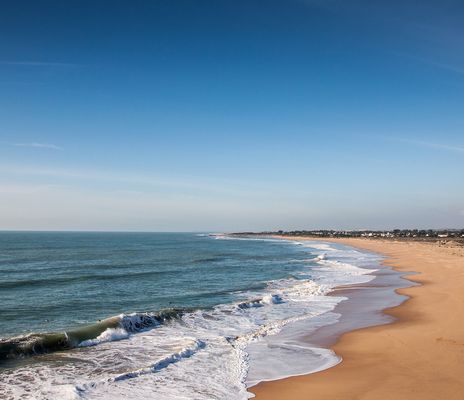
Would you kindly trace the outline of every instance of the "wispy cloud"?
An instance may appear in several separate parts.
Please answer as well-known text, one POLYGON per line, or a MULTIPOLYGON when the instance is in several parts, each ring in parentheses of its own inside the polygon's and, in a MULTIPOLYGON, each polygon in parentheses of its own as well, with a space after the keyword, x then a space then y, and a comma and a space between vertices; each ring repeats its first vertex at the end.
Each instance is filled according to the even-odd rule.
POLYGON ((392 52, 391 54, 401 57, 416 61, 420 63, 444 70, 453 72, 454 73, 464 75, 464 68, 462 65, 458 65, 449 63, 440 62, 430 59, 418 56, 413 54, 409 54, 402 52, 392 52))
POLYGON ((459 65, 455 65, 447 63, 439 62, 436 61, 423 58, 419 57, 411 56, 408 58, 412 58, 424 64, 430 65, 430 66, 462 75, 464 74, 464 69, 463 67, 459 65))
POLYGON ((24 179, 29 182, 45 184, 60 184, 71 187, 86 187, 93 188, 97 186, 102 190, 114 188, 128 192, 162 195, 167 194, 186 196, 214 198, 242 199, 248 199, 285 198, 289 199, 289 193, 291 198, 306 199, 308 194, 299 187, 297 192, 293 191, 291 184, 276 195, 274 183, 270 182, 261 182, 239 179, 228 179, 200 176, 168 174, 121 170, 89 169, 71 169, 53 166, 0 164, 0 185, 2 177, 18 183, 24 179))
POLYGON ((424 141, 417 140, 403 139, 396 138, 394 140, 419 146, 438 149, 446 150, 456 152, 464 152, 464 146, 436 143, 424 141))
POLYGON ((43 148, 42 149, 62 150, 63 150, 63 148, 54 144, 45 143, 33 142, 26 142, 24 143, 10 143, 10 145, 20 147, 43 148))
POLYGON ((464 68, 454 65, 441 63, 435 62, 430 61, 429 63, 433 66, 450 71, 451 71, 458 74, 464 74, 464 68))
POLYGON ((444 150, 452 152, 464 153, 464 146, 459 144, 457 145, 453 144, 432 142, 406 138, 391 136, 377 135, 379 136, 368 136, 372 139, 377 139, 408 144, 412 145, 440 150, 444 150))
POLYGON ((74 63, 58 62, 35 61, 18 61, 4 60, 0 60, 0 65, 18 66, 45 67, 75 67, 79 65, 74 63))

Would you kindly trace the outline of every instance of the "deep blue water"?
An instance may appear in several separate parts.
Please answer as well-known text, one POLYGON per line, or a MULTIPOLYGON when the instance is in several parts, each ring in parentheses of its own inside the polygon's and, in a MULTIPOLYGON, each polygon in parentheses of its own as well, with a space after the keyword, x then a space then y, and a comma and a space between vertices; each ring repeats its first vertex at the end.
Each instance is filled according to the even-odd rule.
POLYGON ((196 234, 180 233, 60 233, 25 232, 0 232, 0 338, 32 332, 47 332, 73 328, 121 313, 155 311, 166 308, 205 308, 238 300, 241 292, 263 287, 268 280, 286 278, 308 266, 300 261, 308 258, 308 252, 290 243, 271 241, 233 240, 220 240, 196 234))

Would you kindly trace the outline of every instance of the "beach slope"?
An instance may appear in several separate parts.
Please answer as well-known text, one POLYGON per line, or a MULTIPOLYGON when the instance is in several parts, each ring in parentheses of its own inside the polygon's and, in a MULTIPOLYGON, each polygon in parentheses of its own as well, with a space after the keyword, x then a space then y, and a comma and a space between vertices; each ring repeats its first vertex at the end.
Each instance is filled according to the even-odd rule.
POLYGON ((387 255, 386 264, 404 273, 409 279, 422 285, 398 290, 411 298, 399 306, 384 311, 397 318, 396 323, 362 329, 344 334, 333 347, 334 351, 343 358, 343 362, 330 369, 312 374, 259 384, 251 389, 258 400, 292 399, 345 400, 353 399, 386 400, 437 399, 464 400, 464 248, 460 245, 407 241, 361 239, 327 239, 336 242, 387 255), (419 274, 408 276, 407 272, 413 271, 419 274))

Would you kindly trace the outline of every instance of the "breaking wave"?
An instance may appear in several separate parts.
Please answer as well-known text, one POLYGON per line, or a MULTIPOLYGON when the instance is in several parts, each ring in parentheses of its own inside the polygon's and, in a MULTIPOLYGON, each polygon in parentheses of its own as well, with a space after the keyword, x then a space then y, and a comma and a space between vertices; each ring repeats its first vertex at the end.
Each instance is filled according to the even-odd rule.
POLYGON ((168 321, 178 317, 186 310, 172 309, 168 309, 153 313, 141 313, 123 314, 105 319, 93 324, 72 330, 63 332, 41 333, 32 333, 27 335, 4 339, 0 339, 0 361, 7 359, 29 356, 71 349, 77 347, 82 347, 91 346, 108 341, 119 340, 126 338, 132 333, 139 332, 146 329, 152 329, 168 321))

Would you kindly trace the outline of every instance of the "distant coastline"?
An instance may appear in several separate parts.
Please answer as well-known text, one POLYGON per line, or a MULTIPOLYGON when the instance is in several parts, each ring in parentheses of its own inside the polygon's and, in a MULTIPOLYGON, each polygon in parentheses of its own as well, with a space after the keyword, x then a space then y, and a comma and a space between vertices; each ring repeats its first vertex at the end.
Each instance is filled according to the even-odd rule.
POLYGON ((426 242, 434 242, 438 241, 445 242, 451 241, 460 244, 464 245, 464 228, 460 229, 405 229, 383 230, 299 230, 285 231, 281 230, 275 231, 249 232, 237 232, 229 234, 232 236, 275 236, 289 238, 293 238, 300 237, 317 240, 335 238, 362 238, 388 240, 404 240, 426 242))

